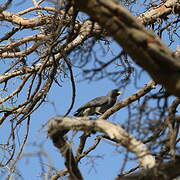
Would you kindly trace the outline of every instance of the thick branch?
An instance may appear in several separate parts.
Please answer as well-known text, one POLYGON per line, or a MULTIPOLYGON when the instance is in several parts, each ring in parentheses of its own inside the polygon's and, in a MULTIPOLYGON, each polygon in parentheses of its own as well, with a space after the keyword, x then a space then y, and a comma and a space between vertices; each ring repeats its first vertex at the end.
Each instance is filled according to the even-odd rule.
POLYGON ((53 118, 52 122, 50 119, 49 123, 48 136, 52 139, 53 143, 55 146, 61 153, 65 160, 65 164, 67 168, 70 175, 70 177, 69 179, 75 180, 79 180, 83 179, 80 171, 78 167, 78 165, 72 151, 70 144, 68 144, 63 136, 61 135, 62 129, 58 129, 53 126, 55 125, 56 127, 56 120, 55 122, 53 118))
POLYGON ((120 176, 115 179, 116 180, 149 180, 172 180, 180 175, 180 157, 177 157, 175 161, 165 162, 167 163, 161 163, 157 166, 151 169, 152 170, 143 171, 138 173, 134 173, 131 175, 130 175, 123 177, 120 176))
MULTIPOLYGON (((65 159, 65 164, 67 168, 70 175, 69 180, 81 180, 83 179, 80 171, 77 165, 77 163, 73 154, 71 147, 60 134, 62 132, 58 131, 56 133, 52 133, 50 137, 51 137, 52 140, 54 145, 58 148, 62 155, 65 159)), ((62 176, 61 173, 60 175, 62 176)))
POLYGON ((80 0, 76 0, 77 5, 81 11, 83 11, 88 14, 104 28, 106 29, 108 33, 112 35, 112 36, 124 49, 133 59, 136 63, 146 70, 150 75, 156 82, 165 86, 168 92, 180 97, 180 59, 166 46, 161 42, 157 36, 150 31, 147 31, 143 25, 139 23, 137 19, 130 14, 130 12, 121 6, 114 0, 104 1, 106 0, 90 0, 86 1, 80 0))
POLYGON ((93 131, 102 132, 106 134, 113 140, 116 142, 118 142, 123 146, 129 151, 135 153, 137 157, 142 168, 151 168, 155 166, 155 160, 153 156, 150 153, 145 145, 141 142, 137 140, 133 136, 128 133, 119 125, 112 123, 106 121, 101 119, 95 120, 91 120, 87 118, 77 118, 63 117, 65 118, 60 117, 57 117, 50 119, 48 125, 48 135, 51 137, 55 134, 60 131, 66 130, 66 129, 70 130, 75 129, 73 130, 93 131))

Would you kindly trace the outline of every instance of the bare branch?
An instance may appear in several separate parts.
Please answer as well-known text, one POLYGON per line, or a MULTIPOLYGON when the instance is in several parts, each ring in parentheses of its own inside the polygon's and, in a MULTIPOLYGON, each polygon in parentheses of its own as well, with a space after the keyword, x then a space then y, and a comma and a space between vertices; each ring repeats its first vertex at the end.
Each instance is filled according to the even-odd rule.
MULTIPOLYGON (((52 134, 52 132, 48 132, 50 133, 49 136, 52 139, 53 143, 58 149, 61 153, 62 155, 65 159, 65 164, 67 168, 70 175, 70 180, 71 180, 72 177, 72 180, 79 180, 83 179, 80 171, 77 165, 77 163, 72 151, 70 144, 67 143, 64 137, 61 136, 61 130, 57 129, 59 130, 55 129, 57 130, 55 133, 54 129, 52 134)), ((52 125, 51 128, 52 130, 52 125)))
POLYGON ((162 17, 162 19, 166 18, 169 14, 174 13, 178 13, 179 15, 180 9, 180 3, 179 5, 178 0, 169 0, 162 2, 162 3, 155 7, 149 9, 144 13, 140 14, 137 18, 142 24, 147 25, 153 24, 155 22, 160 18, 161 19, 162 17))
POLYGON ((112 123, 106 121, 101 119, 94 120, 86 118, 77 118, 63 117, 65 118, 60 117, 57 117, 50 119, 48 123, 48 136, 52 138, 54 134, 55 134, 60 131, 68 129, 69 130, 76 130, 91 131, 102 132, 106 134, 113 140, 114 139, 117 143, 117 141, 122 145, 129 151, 135 153, 142 168, 151 168, 155 166, 155 161, 154 157, 150 154, 146 146, 141 142, 137 140, 131 135, 128 133, 119 125, 112 123))
POLYGON ((180 96, 180 71, 179 73, 180 65, 180 61, 178 57, 173 55, 175 54, 165 45, 161 42, 157 36, 150 31, 147 31, 143 25, 139 23, 137 19, 131 15, 129 11, 124 8, 114 0, 108 1, 95 1, 89 0, 86 4, 83 0, 78 0, 74 2, 76 2, 78 7, 83 11, 87 13, 111 34, 111 35, 124 49, 133 59, 136 63, 146 70, 156 82, 161 84, 165 86, 167 91, 177 96, 180 96), (164 73, 168 71, 168 74, 164 73))
POLYGON ((157 166, 147 171, 142 171, 137 173, 133 173, 130 175, 123 177, 120 176, 115 179, 116 180, 135 180, 139 179, 144 180, 156 180, 154 179, 161 180, 172 180, 174 178, 178 177, 180 174, 180 159, 178 156, 175 161, 170 161, 165 163, 161 163, 157 166))
POLYGON ((109 109, 102 115, 101 116, 100 118, 105 119, 106 119, 112 115, 114 113, 122 108, 127 106, 129 104, 137 100, 138 100, 153 89, 155 88, 156 84, 154 81, 151 81, 147 83, 144 88, 143 88, 139 90, 135 93, 129 97, 118 103, 116 105, 109 109))

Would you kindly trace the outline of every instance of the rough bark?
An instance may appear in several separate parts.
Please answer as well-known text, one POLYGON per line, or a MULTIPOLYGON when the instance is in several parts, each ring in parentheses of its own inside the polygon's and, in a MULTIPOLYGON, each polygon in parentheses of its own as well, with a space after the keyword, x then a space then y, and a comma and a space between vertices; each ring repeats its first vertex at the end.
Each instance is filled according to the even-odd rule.
MULTIPOLYGON (((86 1, 80 0, 75 1, 77 7, 82 11, 88 14, 95 21, 99 23, 102 27, 106 29, 109 34, 116 40, 132 58, 135 62, 148 72, 149 74, 154 80, 156 82, 163 85, 167 90, 170 93, 180 97, 180 61, 179 57, 175 56, 175 53, 170 50, 152 31, 146 29, 136 18, 132 16, 128 10, 124 8, 114 0, 104 1, 106 0, 90 0, 86 1)), ((179 9, 179 3, 180 2, 176 1, 175 9, 179 9)))
POLYGON ((180 172, 180 157, 177 157, 175 161, 165 162, 167 163, 161 163, 159 164, 155 167, 150 170, 146 171, 142 171, 137 173, 133 173, 132 175, 124 176, 126 177, 119 176, 114 180, 172 180, 178 176, 179 176, 180 172))
POLYGON ((54 134, 57 134, 58 131, 60 135, 63 129, 73 130, 71 129, 78 130, 89 131, 102 132, 109 136, 114 141, 119 143, 123 146, 129 151, 135 153, 142 168, 145 169, 151 168, 155 166, 155 160, 153 156, 150 153, 145 145, 140 141, 139 141, 134 137, 130 134, 125 131, 120 125, 108 122, 104 120, 100 119, 94 120, 86 118, 87 117, 83 118, 82 117, 78 118, 64 117, 65 118, 60 117, 57 117, 50 119, 48 125, 48 133, 50 137, 54 137, 54 134))

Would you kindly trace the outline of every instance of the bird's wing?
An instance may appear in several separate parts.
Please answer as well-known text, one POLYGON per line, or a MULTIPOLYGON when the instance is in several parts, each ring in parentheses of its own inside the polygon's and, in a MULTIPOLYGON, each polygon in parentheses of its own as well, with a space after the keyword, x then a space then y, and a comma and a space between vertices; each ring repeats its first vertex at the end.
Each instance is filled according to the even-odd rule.
POLYGON ((108 98, 110 97, 106 96, 100 96, 102 97, 98 97, 94 99, 93 99, 82 106, 76 111, 79 111, 87 108, 96 107, 100 107, 108 103, 108 98))

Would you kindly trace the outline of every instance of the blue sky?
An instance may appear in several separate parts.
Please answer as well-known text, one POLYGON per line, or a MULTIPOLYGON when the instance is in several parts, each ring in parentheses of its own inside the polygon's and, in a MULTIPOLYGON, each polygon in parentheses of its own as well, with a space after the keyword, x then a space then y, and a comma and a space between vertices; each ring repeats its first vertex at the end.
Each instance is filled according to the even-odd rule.
MULTIPOLYGON (((51 140, 47 138, 46 129, 41 126, 46 123, 48 119, 57 115, 62 115, 66 112, 69 107, 71 103, 71 85, 70 81, 67 77, 62 84, 62 87, 58 87, 58 86, 54 84, 49 93, 47 98, 48 102, 41 106, 31 117, 30 129, 28 141, 26 146, 24 150, 26 156, 22 158, 18 164, 18 167, 22 174, 25 180, 31 180, 42 179, 41 174, 43 168, 48 169, 48 163, 46 158, 41 159, 41 157, 32 157, 32 153, 37 152, 38 148, 31 144, 32 142, 37 144, 42 143, 45 150, 53 163, 52 165, 55 169, 60 170, 64 167, 64 161, 61 156, 57 149, 53 146, 51 140), (50 103, 53 102, 54 106, 50 103), (39 162, 41 162, 41 167, 39 162)), ((82 173, 86 180, 90 180, 95 179, 102 180, 106 179, 107 180, 113 179, 119 173, 122 162, 122 157, 121 153, 117 151, 117 147, 115 145, 111 145, 110 142, 103 140, 99 145, 96 150, 91 153, 90 156, 98 156, 97 160, 93 161, 93 157, 89 157, 88 159, 83 159, 78 166, 82 169, 82 173)), ((97 96, 106 95, 109 90, 116 88, 116 85, 107 79, 102 79, 104 80, 89 82, 83 82, 76 83, 76 99, 75 104, 72 111, 70 115, 81 105, 97 96)), ((127 119, 127 113, 126 108, 124 108, 111 117, 109 120, 113 122, 117 122, 121 124, 127 119)), ((11 8, 12 12, 22 10, 33 5, 31 1, 25 1, 25 2, 18 0, 11 8)), ((125 90, 123 88, 123 94, 119 97, 118 102, 136 91, 134 87, 133 81, 125 90)), ((150 79, 149 77, 145 72, 139 83, 142 88, 150 79)), ((9 128, 8 121, 2 129, 4 130, 0 132, 1 137, 8 133, 9 128)), ((80 73, 79 69, 74 67, 73 70, 75 74, 75 78, 76 82, 80 79, 81 76, 76 76, 80 73)), ((118 52, 120 48, 115 44, 113 44, 112 49, 118 52)), ((88 141, 88 145, 92 145, 95 135, 91 135, 93 136, 88 141)), ((134 166, 134 162, 130 162, 126 168, 128 169, 134 166)), ((24 131, 18 133, 22 138, 24 131)), ((118 150, 125 151, 121 146, 118 150)), ((20 127, 25 129, 25 123, 20 127)), ((75 142, 79 141, 77 135, 75 142)), ((71 132, 69 136, 70 138, 72 133, 71 132)), ((0 34, 4 33, 2 30, 0 34)), ((27 34, 29 33, 27 30, 27 34)), ((26 34, 22 34, 23 36, 26 34)))

